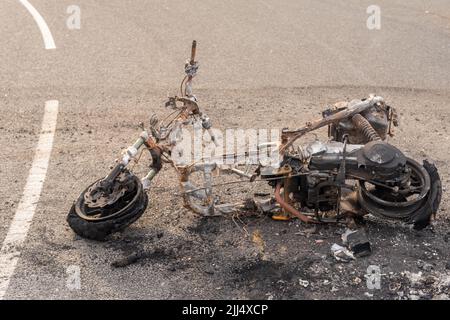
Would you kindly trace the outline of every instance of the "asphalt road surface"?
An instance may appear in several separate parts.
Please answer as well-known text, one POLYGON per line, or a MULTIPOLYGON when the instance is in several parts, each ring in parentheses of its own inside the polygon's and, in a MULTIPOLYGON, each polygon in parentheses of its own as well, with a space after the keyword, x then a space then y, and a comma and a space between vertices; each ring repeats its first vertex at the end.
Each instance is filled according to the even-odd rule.
POLYGON ((200 102, 218 127, 295 127, 319 115, 324 105, 341 100, 361 98, 374 91, 401 110, 401 126, 392 142, 414 158, 432 158, 438 166, 444 187, 449 183, 450 108, 450 3, 446 0, 422 1, 346 1, 324 0, 251 1, 29 0, 50 30, 56 49, 48 49, 38 24, 22 1, 2 0, 0 4, 0 244, 4 243, 23 194, 39 138, 46 100, 58 100, 59 110, 50 159, 43 188, 23 244, 16 249, 20 256, 8 281, 4 299, 47 299, 177 299, 198 298, 323 299, 356 298, 407 299, 448 297, 449 285, 448 212, 450 205, 445 191, 438 218, 433 228, 418 234, 400 225, 369 221, 366 227, 374 245, 374 255, 348 264, 337 264, 329 255, 331 243, 339 241, 340 228, 324 227, 313 231, 297 222, 274 222, 267 218, 248 218, 242 222, 246 227, 227 218, 201 219, 182 208, 174 172, 166 169, 154 182, 158 188, 150 192, 151 203, 144 216, 127 230, 102 243, 85 240, 75 236, 64 220, 72 202, 89 183, 105 174, 120 151, 134 141, 139 133, 138 122, 147 120, 152 113, 163 115, 165 97, 177 93, 191 41, 197 39, 200 70, 194 86, 200 102), (364 276, 367 266, 381 265, 385 279, 380 290, 368 290, 364 276), (381 9, 381 29, 369 30, 367 8, 374 3, 381 9), (81 10, 81 29, 69 30, 67 7, 77 5, 81 10), (114 261, 141 252, 147 253, 142 259, 121 268, 113 267, 114 261), (416 284, 409 274, 421 272, 427 285, 416 284), (252 241, 256 231, 264 241, 252 241), (78 269, 81 282, 72 281, 78 269))

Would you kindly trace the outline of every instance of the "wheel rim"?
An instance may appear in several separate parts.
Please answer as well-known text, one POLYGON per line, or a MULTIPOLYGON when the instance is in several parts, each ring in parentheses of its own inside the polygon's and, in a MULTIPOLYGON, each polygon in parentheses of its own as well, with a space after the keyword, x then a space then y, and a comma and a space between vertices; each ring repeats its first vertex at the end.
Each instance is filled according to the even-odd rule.
POLYGON ((114 203, 101 208, 90 208, 85 204, 84 195, 89 189, 101 179, 98 180, 89 186, 80 196, 77 201, 75 206, 75 210, 78 216, 87 221, 97 222, 102 221, 108 220, 122 215, 127 213, 138 201, 142 193, 142 185, 139 180, 136 176, 132 175, 134 186, 133 190, 126 192, 114 203))
POLYGON ((385 188, 380 187, 371 189, 367 187, 370 183, 359 181, 359 199, 361 204, 369 213, 395 218, 407 218, 423 204, 430 189, 430 176, 423 166, 411 159, 407 158, 406 166, 411 170, 408 188, 400 189, 396 192, 385 188))

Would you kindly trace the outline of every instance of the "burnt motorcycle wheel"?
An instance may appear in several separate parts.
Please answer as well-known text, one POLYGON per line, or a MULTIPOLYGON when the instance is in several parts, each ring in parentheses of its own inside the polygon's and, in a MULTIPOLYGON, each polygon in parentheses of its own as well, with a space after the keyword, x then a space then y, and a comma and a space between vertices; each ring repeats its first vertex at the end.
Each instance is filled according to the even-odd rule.
POLYGON ((91 186, 103 179, 98 180, 81 193, 77 201, 73 204, 67 217, 67 221, 72 230, 78 235, 84 238, 100 241, 104 240, 109 235, 124 229, 140 218, 145 211, 148 204, 148 196, 144 191, 140 180, 135 176, 131 174, 130 179, 132 179, 133 188, 128 191, 114 203, 108 205, 102 208, 95 209, 95 216, 92 211, 85 203, 85 194, 90 190, 91 186))
POLYGON ((370 188, 366 182, 360 181, 359 185, 358 200, 364 210, 369 213, 379 217, 402 220, 407 222, 413 224, 415 229, 419 230, 429 225, 432 216, 436 214, 441 200, 442 190, 441 181, 436 168, 433 164, 425 160, 422 165, 411 159, 407 158, 407 167, 411 170, 410 183, 410 191, 406 190, 397 190, 397 192, 381 187, 374 187, 370 188))

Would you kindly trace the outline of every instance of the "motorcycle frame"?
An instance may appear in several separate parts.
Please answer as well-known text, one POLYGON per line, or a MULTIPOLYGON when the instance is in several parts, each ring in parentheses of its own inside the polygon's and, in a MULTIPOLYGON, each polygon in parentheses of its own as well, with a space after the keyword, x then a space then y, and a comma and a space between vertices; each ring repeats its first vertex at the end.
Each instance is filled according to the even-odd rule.
MULTIPOLYGON (((144 128, 136 142, 128 148, 121 159, 105 181, 113 181, 116 175, 129 164, 131 160, 135 158, 142 146, 149 150, 152 160, 149 173, 142 179, 149 183, 160 172, 163 163, 168 163, 178 172, 185 207, 186 207, 201 215, 210 216, 220 215, 241 210, 246 204, 227 204, 218 206, 214 204, 212 176, 212 171, 218 171, 219 174, 230 173, 246 178, 248 182, 254 182, 255 174, 250 176, 238 169, 217 165, 212 158, 205 162, 193 162, 188 165, 179 166, 171 158, 172 151, 177 145, 176 139, 171 139, 172 135, 188 125, 193 126, 195 122, 202 121, 203 128, 209 132, 212 142, 216 142, 207 116, 201 112, 196 98, 193 94, 192 83, 198 69, 198 63, 195 59, 196 51, 196 41, 192 43, 191 58, 185 63, 185 71, 186 75, 182 81, 180 90, 182 95, 169 98, 166 107, 172 108, 177 115, 165 126, 161 125, 157 127, 157 121, 153 121, 148 131, 144 128), (189 174, 202 170, 205 180, 204 186, 194 189, 189 183, 189 174), (191 194, 200 191, 206 194, 205 206, 196 206, 191 200, 191 194), (203 120, 207 119, 208 124, 204 126, 203 120), (179 102, 183 106, 178 106, 179 102)), ((315 121, 306 123, 303 127, 294 130, 284 129, 281 135, 281 140, 277 142, 276 152, 282 157, 288 153, 291 146, 300 138, 308 133, 350 118, 371 108, 376 105, 385 105, 382 97, 371 94, 368 98, 357 102, 353 101, 340 108, 333 113, 315 121)), ((290 172, 283 173, 283 168, 277 168, 278 172, 283 178, 283 183, 277 183, 274 196, 279 206, 275 210, 283 209, 283 212, 275 217, 284 220, 294 216, 305 222, 317 222, 317 220, 298 211, 291 203, 290 197, 282 196, 281 189, 289 185, 290 172)), ((236 154, 221 155, 227 158, 231 157, 248 156, 248 153, 242 155, 236 154)), ((265 204, 260 203, 256 205, 261 207, 265 204)))

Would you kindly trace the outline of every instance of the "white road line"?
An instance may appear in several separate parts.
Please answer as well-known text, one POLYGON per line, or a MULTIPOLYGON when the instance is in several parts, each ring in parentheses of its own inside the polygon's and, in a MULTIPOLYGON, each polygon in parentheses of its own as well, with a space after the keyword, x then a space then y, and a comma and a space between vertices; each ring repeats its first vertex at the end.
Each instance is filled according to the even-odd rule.
POLYGON ((36 149, 32 165, 24 190, 23 194, 7 234, 0 251, 0 301, 4 297, 8 288, 10 280, 13 275, 19 259, 21 248, 25 240, 33 218, 36 207, 40 197, 41 192, 46 175, 52 148, 58 113, 59 102, 55 100, 46 101, 45 109, 40 136, 36 149))
POLYGON ((33 17, 37 24, 41 32, 43 39, 44 39, 45 47, 47 50, 56 49, 55 43, 52 35, 45 21, 38 11, 26 0, 19 0, 24 7, 28 10, 33 17))

